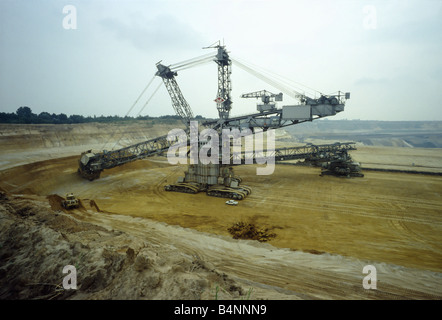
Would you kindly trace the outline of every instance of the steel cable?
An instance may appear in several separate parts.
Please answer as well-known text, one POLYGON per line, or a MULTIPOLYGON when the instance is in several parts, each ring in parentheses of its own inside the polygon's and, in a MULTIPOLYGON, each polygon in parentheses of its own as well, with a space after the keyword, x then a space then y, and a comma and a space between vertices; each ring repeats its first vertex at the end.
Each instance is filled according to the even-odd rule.
POLYGON ((309 95, 316 96, 316 93, 323 94, 317 90, 305 85, 287 78, 271 71, 255 65, 241 61, 237 58, 231 60, 236 63, 240 67, 253 75, 258 77, 267 82, 273 86, 277 85, 276 87, 290 96, 294 98, 299 98, 299 96, 305 96, 305 88, 309 91, 309 95), (295 84, 304 88, 296 88, 295 84), (299 92, 299 90, 304 91, 304 93, 299 92), (293 97, 293 92, 297 94, 293 97), (257 71, 258 68, 263 71, 257 71), (268 75, 263 74, 267 73, 268 75))
MULTIPOLYGON (((154 80, 156 75, 154 73, 154 75, 147 85, 146 86, 142 91, 138 97, 129 109, 125 116, 126 117, 127 117, 138 102, 139 100, 145 92, 150 86, 154 80)), ((105 146, 109 143, 110 139, 112 139, 116 132, 117 131, 113 131, 113 132, 111 135, 104 144, 102 148, 100 149, 104 150, 105 146)), ((120 139, 118 141, 122 139, 120 137, 120 139)))
POLYGON ((209 60, 215 57, 215 54, 211 53, 200 56, 170 65, 170 68, 175 71, 180 68, 188 66, 190 64, 198 64, 199 61, 208 60, 209 60))

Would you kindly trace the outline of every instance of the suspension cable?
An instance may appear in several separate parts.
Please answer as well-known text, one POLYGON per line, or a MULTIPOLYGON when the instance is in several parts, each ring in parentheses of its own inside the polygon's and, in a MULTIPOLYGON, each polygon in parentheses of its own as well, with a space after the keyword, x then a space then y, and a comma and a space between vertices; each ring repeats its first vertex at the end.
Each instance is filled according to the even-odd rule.
MULTIPOLYGON (((155 73, 154 75, 147 85, 146 86, 142 91, 135 101, 129 109, 125 116, 126 117, 127 117, 138 102, 147 89, 148 89, 154 80, 156 76, 155 73)), ((113 131, 113 132, 109 138, 108 138, 104 144, 101 149, 104 150, 105 147, 114 136, 116 132, 117 131, 113 131)), ((121 138, 118 140, 119 141, 121 138)), ((113 148, 112 149, 113 151, 113 148)))
MULTIPOLYGON (((301 86, 309 90, 311 90, 310 94, 315 95, 318 93, 322 95, 323 94, 319 91, 306 85, 288 78, 272 71, 249 62, 248 64, 254 67, 254 69, 259 69, 263 70, 260 72, 265 72, 271 76, 275 77, 276 78, 280 78, 279 81, 284 82, 289 86, 290 86, 294 87, 293 83, 294 84, 301 86)), ((244 65, 244 60, 243 63, 244 65)), ((297 88, 300 89, 302 88, 297 88)), ((304 90, 306 89, 301 89, 304 90)))
POLYGON ((277 88, 293 98, 299 98, 299 96, 303 96, 303 94, 292 89, 286 86, 281 84, 274 80, 262 74, 243 64, 235 59, 230 59, 238 66, 244 70, 266 82, 276 88, 277 88))
MULTIPOLYGON (((161 87, 162 83, 161 81, 159 84, 151 95, 145 103, 141 109, 138 113, 136 117, 140 116, 141 113, 151 100, 159 89, 161 87)), ((120 137, 116 142, 113 147, 112 150, 114 150, 116 146, 120 141, 122 137, 121 135, 120 137)))
POLYGON ((234 62, 240 67, 244 70, 272 85, 294 98, 298 98, 301 96, 306 96, 305 92, 305 88, 309 91, 309 95, 315 96, 322 93, 317 90, 300 83, 287 78, 274 72, 261 67, 255 65, 251 63, 245 63, 237 58, 231 60, 234 62), (304 88, 296 88, 295 84, 304 88), (301 90, 305 93, 300 93, 299 90, 301 90), (259 71, 256 69, 262 69, 259 71), (268 75, 263 74, 267 73, 268 75))
POLYGON ((152 78, 144 89, 135 101, 129 110, 126 114, 127 117, 131 111, 138 102, 141 97, 149 87, 152 83, 154 80, 156 76, 155 73, 153 77, 154 78, 152 78))
POLYGON ((173 71, 180 71, 194 67, 200 65, 207 63, 212 61, 212 57, 210 57, 203 60, 196 61, 192 63, 182 66, 178 68, 174 68, 173 71))
POLYGON ((204 60, 211 59, 215 57, 215 55, 214 53, 210 53, 201 56, 190 59, 180 62, 170 65, 170 68, 176 71, 176 69, 187 66, 187 65, 192 64, 198 63, 199 61, 204 60))
POLYGON ((141 113, 147 105, 151 100, 156 93, 159 89, 163 83, 164 82, 160 82, 159 84, 152 94, 145 103, 139 112, 138 111, 137 117, 140 116, 141 113))

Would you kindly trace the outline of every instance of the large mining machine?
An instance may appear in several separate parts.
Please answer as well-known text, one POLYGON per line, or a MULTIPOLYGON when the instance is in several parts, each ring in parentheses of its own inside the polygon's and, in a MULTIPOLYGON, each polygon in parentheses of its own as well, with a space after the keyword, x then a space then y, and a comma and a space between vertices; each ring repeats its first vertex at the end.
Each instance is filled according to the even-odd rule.
POLYGON ((361 167, 359 162, 353 161, 347 149, 342 149, 336 152, 330 151, 329 150, 329 154, 326 155, 327 161, 321 163, 320 159, 314 159, 313 162, 321 167, 321 176, 328 175, 340 176, 345 177, 364 177, 364 174, 362 172, 361 167))
MULTIPOLYGON (((219 119, 201 122, 202 127, 216 130, 220 135, 223 129, 238 130, 245 135, 254 134, 258 131, 265 131, 284 127, 335 115, 344 110, 345 100, 350 98, 349 93, 338 93, 334 95, 325 95, 321 94, 319 98, 313 98, 278 83, 235 59, 231 59, 225 47, 219 43, 206 48, 216 49, 216 53, 206 55, 168 66, 158 63, 155 75, 161 78, 170 96, 173 108, 183 121, 187 137, 187 141, 172 140, 166 135, 116 150, 94 153, 90 150, 81 154, 79 161, 79 174, 90 180, 98 179, 103 170, 119 166, 131 161, 165 153, 170 147, 179 144, 188 146, 191 141, 190 123, 193 118, 192 110, 183 95, 175 78, 179 71, 213 60, 218 66, 218 89, 215 101, 218 112, 219 119), (230 79, 232 62, 244 70, 254 75, 291 96, 299 99, 300 103, 295 105, 286 105, 281 108, 276 107, 276 101, 282 101, 282 93, 273 94, 265 90, 243 95, 244 98, 260 98, 263 103, 256 106, 258 112, 242 116, 230 117, 230 112, 232 108, 231 87, 230 79)), ((260 158, 259 154, 242 151, 239 156, 242 160, 231 158, 231 162, 220 161, 213 163, 206 164, 199 162, 189 164, 184 176, 179 178, 175 184, 166 185, 164 190, 190 193, 205 192, 209 195, 240 200, 250 194, 251 189, 241 184, 241 178, 234 174, 233 165, 255 163, 260 158)), ((280 161, 326 155, 331 159, 333 152, 337 153, 347 145, 339 146, 334 145, 275 149, 270 151, 280 161)), ((328 159, 323 157, 322 163, 326 163, 328 159)), ((204 145, 200 143, 198 147, 198 151, 204 145)))

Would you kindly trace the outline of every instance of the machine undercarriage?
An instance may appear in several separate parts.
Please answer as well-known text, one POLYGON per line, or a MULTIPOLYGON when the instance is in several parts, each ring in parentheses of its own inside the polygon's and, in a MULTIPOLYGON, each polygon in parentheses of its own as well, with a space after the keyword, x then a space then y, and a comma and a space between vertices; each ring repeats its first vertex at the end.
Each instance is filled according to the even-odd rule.
POLYGON ((180 177, 175 184, 167 185, 163 188, 167 191, 171 191, 187 193, 191 193, 206 192, 207 195, 217 197, 227 198, 237 200, 241 200, 247 197, 251 192, 251 188, 241 184, 241 178, 234 175, 233 169, 230 165, 214 164, 199 164, 189 165, 184 177, 180 177))

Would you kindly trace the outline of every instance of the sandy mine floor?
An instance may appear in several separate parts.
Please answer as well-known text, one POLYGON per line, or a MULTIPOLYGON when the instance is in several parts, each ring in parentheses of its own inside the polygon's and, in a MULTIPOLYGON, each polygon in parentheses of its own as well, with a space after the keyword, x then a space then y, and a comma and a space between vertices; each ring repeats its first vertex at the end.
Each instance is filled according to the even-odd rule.
MULTIPOLYGON (((76 175, 78 154, 39 161, 40 152, 24 150, 7 153, 9 161, 28 151, 30 163, 16 166, 5 165, 0 173, 0 187, 5 194, 0 201, 1 235, 2 240, 0 274, 3 279, 0 298, 21 298, 25 297, 85 299, 212 299, 216 298, 290 299, 442 299, 442 176, 417 174, 366 171, 364 178, 319 177, 320 169, 304 166, 278 165, 271 176, 257 176, 253 165, 235 167, 236 172, 252 190, 252 194, 236 206, 227 206, 224 199, 209 197, 202 193, 195 195, 166 192, 163 187, 183 174, 185 166, 170 166, 165 158, 157 157, 135 162, 103 172, 101 179, 90 182, 76 175), (238 221, 250 222, 275 234, 275 238, 265 244, 257 241, 232 239, 227 229, 238 221), (57 291, 57 281, 64 279, 59 269, 73 259, 85 267, 79 271, 79 290, 72 292, 57 291), (377 268, 377 290, 363 289, 363 267, 371 264, 377 268), (62 210, 58 201, 69 191, 81 198, 82 207, 68 212, 62 210), (23 270, 32 271, 39 276, 32 281, 23 275, 23 270)), ((417 149, 361 147, 353 153, 356 160, 381 167, 389 166, 439 172, 442 168, 442 152, 438 149, 417 149)))

